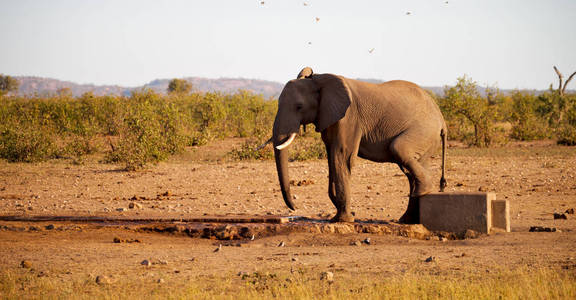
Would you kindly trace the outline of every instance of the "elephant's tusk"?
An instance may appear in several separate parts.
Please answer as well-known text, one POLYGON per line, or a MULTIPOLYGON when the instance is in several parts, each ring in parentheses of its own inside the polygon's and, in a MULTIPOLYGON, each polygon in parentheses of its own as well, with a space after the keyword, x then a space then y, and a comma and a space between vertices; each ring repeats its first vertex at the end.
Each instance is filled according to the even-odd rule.
POLYGON ((296 136, 296 133, 292 133, 288 139, 287 141, 280 145, 276 146, 276 149, 281 150, 289 146, 293 141, 296 136))
POLYGON ((255 151, 258 151, 263 148, 273 140, 273 137, 270 137, 266 142, 256 148, 255 151))

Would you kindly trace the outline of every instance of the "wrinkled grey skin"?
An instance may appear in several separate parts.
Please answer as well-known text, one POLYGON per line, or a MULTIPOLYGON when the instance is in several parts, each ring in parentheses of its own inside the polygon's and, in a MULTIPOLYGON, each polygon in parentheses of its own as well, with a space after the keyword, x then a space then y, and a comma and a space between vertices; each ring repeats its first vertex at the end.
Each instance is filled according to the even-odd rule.
POLYGON ((353 222, 354 218, 350 209, 350 189, 349 182, 355 156, 377 162, 387 162, 397 164, 408 178, 410 186, 410 200, 406 211, 399 221, 406 223, 419 223, 418 198, 435 190, 427 169, 432 154, 436 151, 442 141, 443 145, 441 191, 445 188, 444 164, 446 141, 446 127, 444 119, 437 105, 430 95, 415 84, 405 81, 391 81, 380 84, 367 83, 331 74, 314 74, 310 68, 304 68, 295 80, 288 81, 279 98, 279 105, 274 124, 272 137, 279 180, 284 201, 290 209, 295 209, 290 190, 288 167, 288 147, 280 151, 276 147, 284 143, 292 133, 298 133, 300 125, 313 123, 321 134, 327 152, 329 171, 329 196, 338 211, 332 221, 343 222, 353 222))

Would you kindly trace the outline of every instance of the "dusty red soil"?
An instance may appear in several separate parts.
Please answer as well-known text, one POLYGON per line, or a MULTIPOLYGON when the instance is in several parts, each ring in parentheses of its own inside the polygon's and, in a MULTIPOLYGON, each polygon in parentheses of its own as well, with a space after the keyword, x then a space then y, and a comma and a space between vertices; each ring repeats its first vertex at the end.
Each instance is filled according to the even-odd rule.
MULTIPOLYGON (((17 268, 21 260, 28 260, 38 269, 62 278, 92 274, 114 274, 118 276, 147 276, 180 277, 205 275, 218 275, 257 270, 289 270, 292 266, 350 274, 363 273, 383 274, 418 269, 447 273, 470 272, 484 272, 499 268, 544 267, 574 272, 576 268, 576 215, 568 215, 568 220, 555 220, 552 214, 576 207, 576 148, 560 147, 547 144, 537 144, 485 150, 449 148, 448 191, 493 191, 501 199, 509 199, 511 207, 512 231, 468 240, 446 241, 419 240, 403 237, 351 233, 347 234, 294 233, 260 238, 242 243, 240 247, 233 244, 213 253, 219 241, 193 238, 182 235, 139 232, 116 227, 65 224, 65 230, 45 229, 49 223, 0 222, 0 269, 17 268), (556 227, 560 232, 546 233, 527 232, 530 226, 556 227), (162 260, 168 262, 147 268, 139 264, 143 259, 162 260), (373 245, 351 246, 351 242, 361 240, 370 236, 373 245), (138 239, 141 243, 113 243, 114 237, 131 240, 138 239), (423 262, 430 255, 438 258, 434 264, 423 262), (20 226, 28 229, 22 232, 13 229, 20 226), (286 247, 277 247, 282 240, 286 247), (28 230, 33 225, 40 230, 28 230)), ((227 161, 223 155, 236 141, 227 141, 198 149, 144 171, 124 172, 118 166, 101 164, 94 158, 83 165, 74 165, 62 160, 38 164, 11 164, 0 161, 0 215, 46 215, 164 217, 184 218, 208 215, 294 215, 328 219, 335 211, 327 195, 327 169, 325 161, 295 162, 290 165, 291 178, 295 181, 293 188, 299 210, 291 213, 282 202, 273 161, 237 162, 227 161), (141 204, 142 208, 129 209, 130 202, 141 204)), ((390 221, 399 218, 406 208, 408 187, 407 180, 395 165, 373 163, 358 159, 353 171, 352 204, 357 218, 390 221)), ((434 165, 435 179, 439 178, 439 158, 434 165)))

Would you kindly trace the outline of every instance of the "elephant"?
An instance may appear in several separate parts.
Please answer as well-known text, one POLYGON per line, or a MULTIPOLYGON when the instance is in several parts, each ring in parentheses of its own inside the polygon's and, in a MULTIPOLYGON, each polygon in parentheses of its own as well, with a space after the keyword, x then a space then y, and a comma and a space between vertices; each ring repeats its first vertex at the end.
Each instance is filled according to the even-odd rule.
POLYGON ((397 80, 376 84, 355 80, 332 74, 314 74, 311 68, 306 67, 298 74, 297 78, 286 83, 279 97, 277 114, 274 121, 271 141, 274 146, 275 161, 280 187, 285 204, 292 210, 296 209, 291 197, 288 167, 288 148, 300 130, 300 126, 314 123, 316 131, 321 133, 321 138, 326 148, 329 171, 328 195, 337 211, 331 222, 354 222, 354 216, 350 207, 350 179, 354 161, 356 156, 372 161, 397 164, 408 179, 410 188, 409 201, 406 211, 398 222, 410 224, 419 223, 419 197, 435 191, 428 172, 428 166, 431 158, 442 142, 442 171, 439 190, 443 191, 446 186, 445 167, 447 128, 440 109, 432 97, 416 84, 407 81, 397 80))

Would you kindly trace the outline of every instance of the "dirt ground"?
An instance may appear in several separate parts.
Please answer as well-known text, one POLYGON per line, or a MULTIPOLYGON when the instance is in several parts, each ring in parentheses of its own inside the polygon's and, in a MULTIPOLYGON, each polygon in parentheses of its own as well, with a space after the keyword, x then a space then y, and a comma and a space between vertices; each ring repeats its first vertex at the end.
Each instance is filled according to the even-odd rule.
MULTIPOLYGON (((176 280, 201 276, 225 276, 243 272, 266 271, 287 271, 294 268, 333 272, 338 276, 353 276, 361 274, 380 276, 415 270, 420 270, 447 274, 482 273, 504 268, 550 268, 566 272, 576 272, 576 215, 569 215, 567 220, 555 220, 552 214, 576 207, 576 148, 556 146, 548 143, 517 144, 495 149, 469 149, 453 147, 448 151, 447 191, 493 191, 501 199, 510 200, 512 232, 495 234, 474 239, 450 241, 417 240, 403 237, 362 234, 319 234, 301 233, 257 238, 238 246, 226 246, 214 253, 219 241, 168 234, 134 232, 122 228, 73 226, 68 230, 49 230, 44 227, 53 223, 20 223, 0 221, 0 270, 18 269, 22 260, 29 261, 38 272, 65 280, 76 277, 104 275, 115 277, 176 280), (530 226, 556 227, 559 232, 528 232, 530 226), (140 240, 140 243, 113 243, 115 237, 140 240), (16 226, 35 226, 38 230, 17 231, 8 228, 16 226), (350 243, 371 237, 371 245, 354 246, 350 243), (145 259, 154 263, 150 268, 140 264, 145 259), (436 258, 432 263, 424 262, 430 255, 436 258), (285 247, 277 247, 283 240, 285 247)), ((298 211, 290 212, 281 199, 273 161, 234 162, 226 159, 225 152, 242 141, 232 140, 208 145, 143 171, 125 172, 118 166, 97 163, 98 157, 88 159, 82 166, 66 161, 54 161, 37 164, 16 164, 0 162, 0 215, 15 215, 173 217, 178 218, 211 215, 294 215, 328 219, 335 211, 327 195, 327 161, 292 162, 289 173, 296 185, 292 186, 298 211), (129 208, 131 202, 140 204, 142 208, 129 208)), ((407 205, 408 182, 396 165, 374 163, 358 159, 353 170, 352 205, 357 218, 392 221, 400 217, 407 205)), ((435 181, 439 179, 439 157, 434 164, 435 181)))

